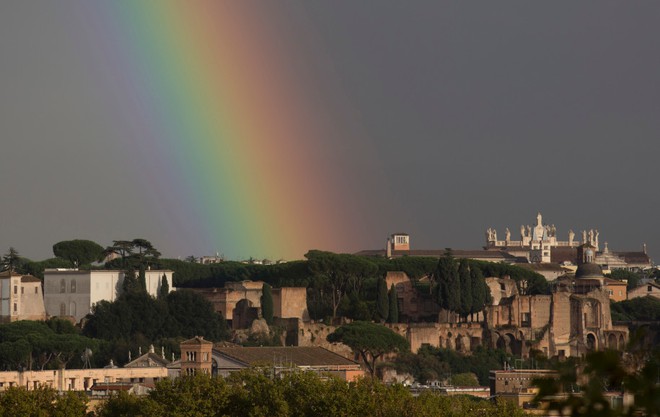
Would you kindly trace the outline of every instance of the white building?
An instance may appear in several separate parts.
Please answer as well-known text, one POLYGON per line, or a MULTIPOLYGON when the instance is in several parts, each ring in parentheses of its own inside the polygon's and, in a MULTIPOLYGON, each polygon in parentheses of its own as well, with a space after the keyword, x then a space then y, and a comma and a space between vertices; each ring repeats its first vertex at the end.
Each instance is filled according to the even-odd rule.
MULTIPOLYGON (((47 269, 44 273, 44 301, 46 312, 49 316, 69 316, 79 321, 90 312, 93 306, 100 301, 114 301, 121 293, 125 272, 118 270, 95 270, 87 271, 71 269, 47 269)), ((147 291, 152 297, 157 297, 161 284, 163 275, 165 276, 170 290, 172 290, 172 270, 146 270, 145 275, 147 291)))

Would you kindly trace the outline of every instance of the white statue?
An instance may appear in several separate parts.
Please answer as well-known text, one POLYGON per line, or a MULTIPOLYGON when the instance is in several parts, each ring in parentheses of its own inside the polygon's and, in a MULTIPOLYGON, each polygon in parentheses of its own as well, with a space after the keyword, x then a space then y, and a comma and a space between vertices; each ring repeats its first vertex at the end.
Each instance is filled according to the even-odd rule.
POLYGON ((525 229, 524 225, 521 225, 520 227, 521 241, 524 240, 525 236, 525 229))
POLYGON ((586 230, 583 230, 582 233, 582 243, 585 244, 587 243, 587 234, 586 230))
POLYGON ((507 226, 505 233, 506 238, 505 236, 505 238, 507 242, 509 242, 511 238, 511 233, 508 227, 507 226))
POLYGON ((575 234, 572 229, 570 229, 568 234, 569 236, 569 243, 573 244, 572 243, 574 239, 575 234))

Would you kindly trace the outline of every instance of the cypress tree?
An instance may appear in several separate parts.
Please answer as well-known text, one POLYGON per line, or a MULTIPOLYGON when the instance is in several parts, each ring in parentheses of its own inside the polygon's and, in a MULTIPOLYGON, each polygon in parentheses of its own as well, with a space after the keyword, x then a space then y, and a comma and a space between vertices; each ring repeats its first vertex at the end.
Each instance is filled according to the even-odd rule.
POLYGON ((472 284, 469 265, 467 259, 461 259, 459 263, 458 273, 460 282, 460 303, 459 314, 465 318, 470 314, 473 307, 473 301, 472 284))
POLYGON ((159 290, 158 295, 160 299, 165 299, 169 293, 169 285, 168 283, 166 274, 163 274, 161 281, 161 284, 159 290))
POLYGON ((122 287, 124 293, 132 292, 136 291, 138 284, 137 280, 135 276, 135 271, 131 269, 130 269, 125 272, 122 287))
POLYGON ((265 283, 264 282, 262 289, 261 303, 262 311, 262 316, 270 326, 273 322, 273 317, 274 311, 272 295, 271 286, 265 283))
POLYGON ((472 291, 472 305, 470 311, 471 314, 477 313, 483 310, 486 304, 490 302, 491 299, 490 290, 486 283, 481 271, 478 267, 474 266, 470 270, 470 276, 472 291))
POLYGON ((377 290, 377 299, 376 301, 377 313, 380 320, 383 321, 387 320, 389 312, 389 308, 388 291, 385 279, 381 277, 378 279, 377 290))
POLYGON ((397 293, 393 283, 389 291, 389 302, 388 323, 398 323, 399 319, 398 302, 397 297, 397 293))
POLYGON ((140 266, 138 284, 140 290, 147 292, 146 278, 146 274, 144 266, 140 266))
POLYGON ((461 303, 461 297, 460 282, 457 265, 455 259, 449 255, 443 257, 439 260, 435 275, 439 286, 438 291, 439 299, 438 299, 440 306, 444 309, 455 312, 459 312, 461 303))

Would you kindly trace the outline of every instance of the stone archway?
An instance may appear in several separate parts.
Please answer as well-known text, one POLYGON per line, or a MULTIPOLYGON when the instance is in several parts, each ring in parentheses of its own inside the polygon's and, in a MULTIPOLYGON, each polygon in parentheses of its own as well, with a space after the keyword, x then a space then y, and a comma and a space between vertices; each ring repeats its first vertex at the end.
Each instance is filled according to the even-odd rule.
POLYGON ((593 351, 597 349, 598 348, 597 344, 597 340, 594 334, 592 333, 588 333, 586 339, 586 343, 587 351, 593 351))
POLYGON ((465 352, 466 350, 466 348, 464 338, 462 335, 458 334, 455 339, 455 341, 456 351, 461 352, 465 352))
POLYGON ((619 337, 618 347, 620 350, 624 350, 625 348, 625 339, 623 334, 622 333, 619 337))
POLYGON ((520 344, 512 333, 506 333, 499 336, 496 343, 496 348, 503 350, 508 354, 519 355, 520 353, 520 344))
POLYGON ((232 312, 232 329, 243 329, 249 327, 252 321, 256 318, 252 312, 253 306, 251 301, 247 299, 242 299, 237 302, 235 307, 232 312))

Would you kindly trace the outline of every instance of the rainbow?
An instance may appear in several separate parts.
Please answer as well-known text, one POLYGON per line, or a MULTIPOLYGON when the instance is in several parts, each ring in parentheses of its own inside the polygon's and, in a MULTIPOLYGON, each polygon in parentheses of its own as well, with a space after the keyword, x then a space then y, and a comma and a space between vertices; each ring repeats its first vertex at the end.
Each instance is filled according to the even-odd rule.
POLYGON ((333 144, 317 139, 329 123, 320 116, 308 77, 293 65, 295 48, 278 26, 276 5, 244 1, 126 1, 88 3, 75 11, 84 22, 86 32, 79 40, 91 57, 91 82, 105 94, 112 123, 121 132, 114 147, 118 157, 131 159, 135 177, 171 238, 198 242, 210 252, 220 251, 231 257, 259 256, 291 259, 300 258, 310 248, 342 250, 359 224, 352 224, 350 212, 357 210, 347 190, 346 179, 333 168, 331 159, 326 157, 333 144))

